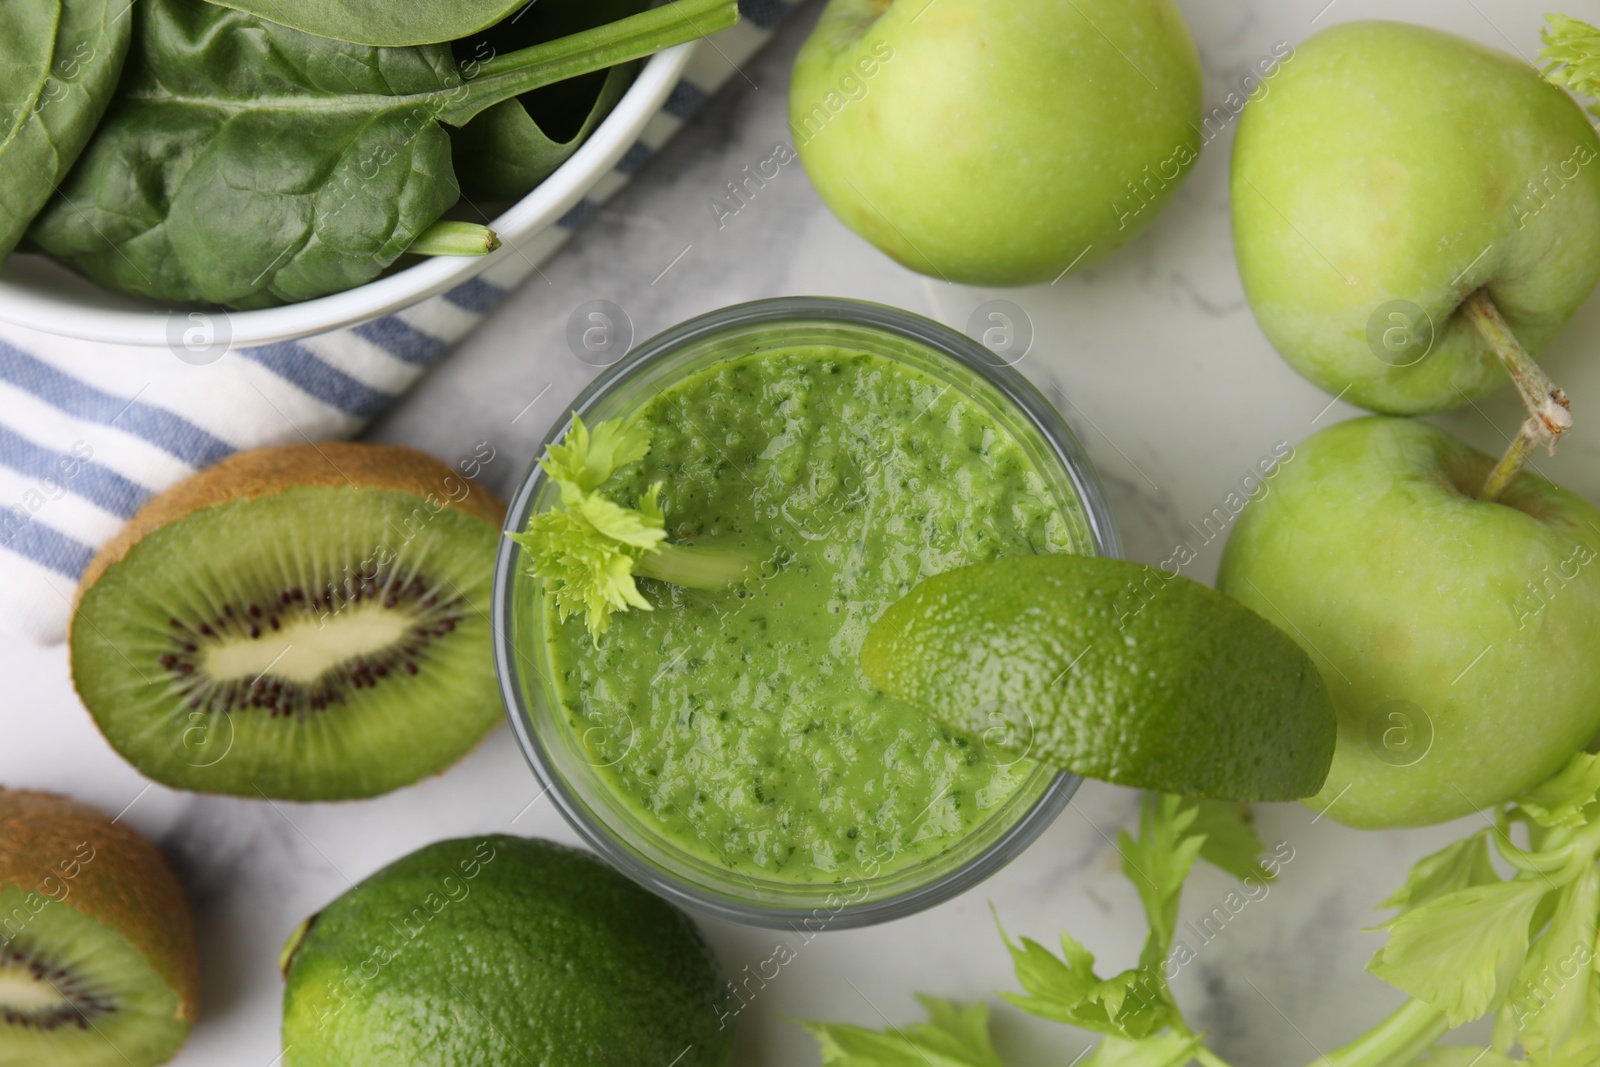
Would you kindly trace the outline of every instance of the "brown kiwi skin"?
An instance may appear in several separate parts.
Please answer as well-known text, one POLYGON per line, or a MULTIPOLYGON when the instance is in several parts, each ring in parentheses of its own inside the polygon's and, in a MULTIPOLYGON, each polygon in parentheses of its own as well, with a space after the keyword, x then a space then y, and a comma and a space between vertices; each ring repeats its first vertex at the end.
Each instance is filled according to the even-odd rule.
POLYGON ((71 649, 79 608, 87 591, 146 536, 161 527, 211 507, 262 498, 305 487, 356 488, 402 493, 465 513, 497 528, 504 524, 507 503, 450 466, 426 453, 403 446, 360 442, 332 441, 256 449, 237 453, 167 489, 146 503, 92 559, 78 584, 67 641, 71 649))
POLYGON ((120 933, 156 970, 179 999, 178 1019, 192 1027, 199 1007, 199 962, 194 922, 179 881, 161 853, 137 832, 114 823, 100 811, 65 797, 42 792, 14 791, 0 787, 0 888, 14 888, 54 900, 120 933), (85 860, 83 846, 93 850, 85 860))
POLYGON ((302 487, 367 488, 405 493, 422 498, 434 497, 441 505, 462 511, 496 527, 503 524, 507 504, 444 463, 417 450, 402 446, 352 442, 328 442, 257 449, 235 454, 181 482, 150 500, 94 557, 81 578, 77 599, 151 531, 206 508, 240 500, 251 500, 302 487), (469 490, 460 501, 450 499, 449 484, 464 484, 469 490))

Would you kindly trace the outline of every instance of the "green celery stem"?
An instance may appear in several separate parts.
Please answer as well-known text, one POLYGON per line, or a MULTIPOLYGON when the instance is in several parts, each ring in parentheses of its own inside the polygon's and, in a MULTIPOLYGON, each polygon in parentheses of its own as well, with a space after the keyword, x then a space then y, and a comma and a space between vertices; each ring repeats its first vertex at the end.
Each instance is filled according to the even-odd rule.
POLYGON ((722 549, 679 545, 662 545, 658 551, 646 554, 635 566, 635 573, 640 576, 690 588, 710 590, 725 588, 741 581, 752 567, 753 560, 742 553, 722 549))
POLYGON ((1420 1000, 1411 999, 1381 1023, 1357 1040, 1313 1061, 1309 1067, 1408 1067, 1424 1052, 1433 1046, 1449 1029, 1445 1014, 1420 1000))

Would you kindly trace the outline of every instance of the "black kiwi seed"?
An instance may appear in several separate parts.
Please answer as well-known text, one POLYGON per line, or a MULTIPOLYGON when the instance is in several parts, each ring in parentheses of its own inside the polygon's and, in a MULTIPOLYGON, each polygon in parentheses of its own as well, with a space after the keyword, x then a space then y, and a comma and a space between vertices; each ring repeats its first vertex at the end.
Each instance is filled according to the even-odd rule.
POLYGON ((57 1006, 27 1011, 0 1003, 0 1018, 6 1025, 47 1032, 69 1027, 89 1031, 95 1019, 118 1011, 116 1004, 94 991, 71 972, 58 966, 48 965, 24 955, 12 945, 0 950, 0 972, 26 970, 36 983, 50 985, 63 1001, 57 1006))
POLYGON ((150 1067, 169 1061, 186 1039, 195 1019, 199 977, 193 921, 177 878, 152 844, 105 814, 64 797, 0 788, 0 1042, 0 1064, 10 1067, 150 1067))
POLYGON ((269 616, 254 600, 239 610, 227 603, 210 623, 187 623, 175 616, 168 621, 173 632, 157 660, 191 710, 226 714, 245 709, 262 709, 273 718, 293 716, 300 718, 345 702, 345 689, 373 689, 395 666, 414 676, 432 641, 455 630, 467 605, 462 597, 429 588, 420 577, 380 570, 376 575, 355 577, 342 583, 328 582, 308 596, 300 587, 287 589, 263 600, 274 608, 269 616), (261 639, 262 625, 245 620, 266 618, 266 629, 277 632, 285 622, 306 621, 331 622, 341 610, 367 601, 380 603, 384 611, 404 611, 412 622, 406 644, 369 653, 363 660, 340 663, 310 684, 275 678, 213 680, 202 668, 204 650, 226 641, 261 639))
POLYGON ((152 498, 95 557, 84 573, 70 636, 73 683, 111 745, 150 778, 176 788, 303 801, 369 798, 440 772, 459 760, 505 717, 495 670, 490 607, 505 506, 451 465, 396 446, 331 441, 238 453, 152 498))

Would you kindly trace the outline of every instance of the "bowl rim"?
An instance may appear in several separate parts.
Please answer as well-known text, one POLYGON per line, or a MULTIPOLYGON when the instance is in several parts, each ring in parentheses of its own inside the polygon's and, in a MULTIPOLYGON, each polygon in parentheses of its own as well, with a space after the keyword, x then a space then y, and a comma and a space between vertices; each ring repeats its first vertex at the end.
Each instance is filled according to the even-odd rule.
MULTIPOLYGON (((659 111, 681 79, 698 41, 663 50, 650 57, 618 104, 574 154, 536 188, 490 222, 504 245, 489 255, 474 257, 435 257, 350 290, 275 308, 245 311, 214 310, 205 313, 226 319, 231 349, 292 341, 367 322, 412 306, 448 290, 516 256, 526 256, 521 246, 564 216, 616 165, 659 111)), ((0 274, 0 321, 44 333, 81 340, 147 347, 169 347, 171 320, 185 322, 192 309, 114 307, 94 301, 97 294, 123 305, 138 299, 111 293, 86 281, 82 293, 29 285, 11 269, 0 274)))
MULTIPOLYGON (((511 728, 541 788, 539 796, 549 796, 586 845, 629 878, 678 905, 718 919, 754 926, 788 929, 822 911, 829 929, 856 928, 900 918, 932 907, 976 886, 1021 854, 1063 812, 1083 779, 1065 770, 1056 775, 1021 816, 967 862, 923 884, 892 895, 826 909, 787 907, 737 900, 690 883, 636 855, 576 797, 570 795, 537 731, 522 692, 518 650, 513 646, 513 599, 519 549, 503 535, 497 548, 490 610, 496 671, 511 728)), ((572 413, 585 415, 609 393, 656 360, 721 333, 746 327, 811 319, 875 328, 908 338, 947 356, 996 388, 1041 435, 1062 464, 1082 506, 1093 543, 1101 556, 1121 557, 1120 536, 1094 464, 1058 410, 1013 366, 1001 364, 978 342, 926 317, 875 303, 831 297, 781 297, 738 304, 696 316, 637 345, 588 384, 544 436, 509 505, 503 533, 521 533, 545 479, 536 459, 565 434, 572 413)))

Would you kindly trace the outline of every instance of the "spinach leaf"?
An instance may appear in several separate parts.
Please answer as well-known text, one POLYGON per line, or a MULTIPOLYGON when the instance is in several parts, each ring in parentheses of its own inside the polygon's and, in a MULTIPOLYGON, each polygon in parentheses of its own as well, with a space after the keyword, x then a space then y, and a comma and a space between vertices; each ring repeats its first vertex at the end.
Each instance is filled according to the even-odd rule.
POLYGON ((458 69, 447 45, 388 50, 329 40, 196 0, 139 0, 133 49, 116 101, 80 161, 28 234, 38 247, 107 287, 168 301, 252 308, 309 299, 369 282, 391 264, 459 198, 445 125, 461 126, 494 105, 549 83, 617 64, 730 25, 738 18, 735 0, 681 0, 616 23, 458 69))
POLYGON ((338 40, 374 46, 396 47, 453 41, 481 31, 534 4, 540 0, 401 0, 392 4, 370 0, 219 0, 223 5, 301 31, 338 40))
POLYGON ((471 200, 498 203, 512 202, 528 194, 576 152, 626 93, 637 72, 635 63, 609 70, 588 110, 575 116, 581 121, 574 131, 549 133, 519 100, 506 101, 490 109, 462 129, 450 131, 462 194, 471 200))
POLYGON ((5 4, 0 39, 0 260, 10 253, 87 143, 110 99, 128 49, 131 31, 129 9, 132 0, 13 0, 5 4))
MULTIPOLYGON (((502 203, 525 196, 576 151, 627 91, 637 73, 637 64, 627 64, 540 88, 493 107, 451 135, 457 173, 465 198, 502 203)), ((541 0, 485 32, 452 44, 457 60, 466 62, 520 49, 624 18, 648 8, 648 0, 541 0)))

